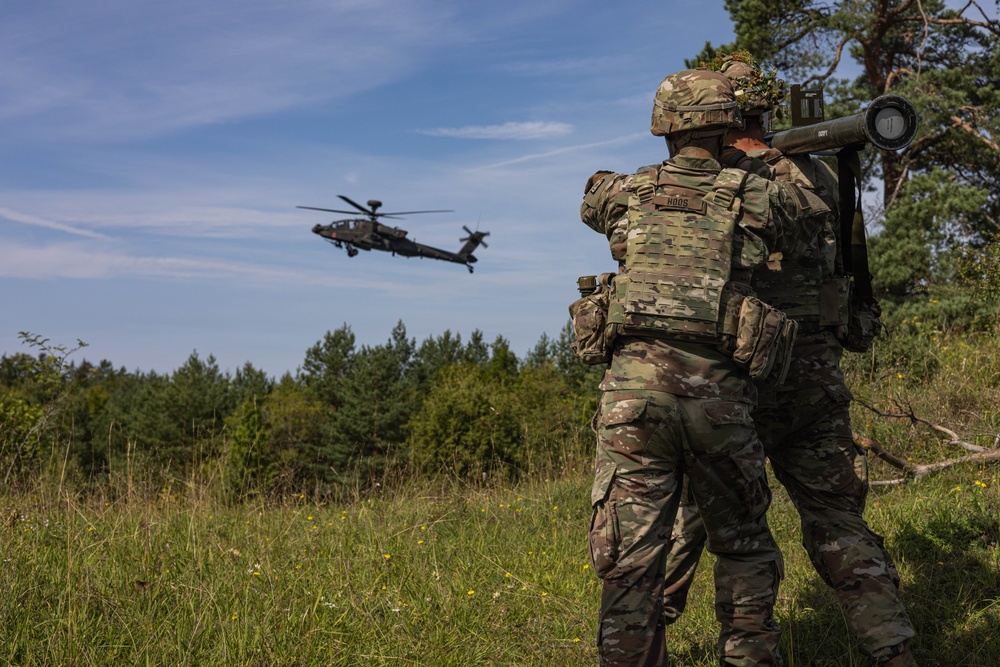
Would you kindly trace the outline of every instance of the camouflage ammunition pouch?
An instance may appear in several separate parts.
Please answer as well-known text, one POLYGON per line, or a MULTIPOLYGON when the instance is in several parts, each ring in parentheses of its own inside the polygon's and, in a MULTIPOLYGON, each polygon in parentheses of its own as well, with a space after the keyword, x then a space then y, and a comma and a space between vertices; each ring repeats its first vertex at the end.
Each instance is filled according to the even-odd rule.
POLYGON ((792 349, 798 325, 782 312, 751 296, 747 296, 742 300, 733 356, 733 360, 741 367, 747 370, 753 380, 773 386, 777 386, 784 382, 792 357, 792 349))
POLYGON ((608 313, 611 297, 614 273, 603 273, 597 279, 594 291, 573 302, 569 307, 575 339, 571 342, 571 350, 583 363, 589 365, 606 364, 610 362, 618 329, 617 325, 608 323, 608 313))
POLYGON ((874 341, 881 333, 884 327, 880 320, 881 312, 880 303, 873 297, 869 300, 864 300, 852 293, 849 304, 849 317, 847 325, 844 329, 844 335, 837 338, 844 349, 851 352, 867 352, 871 347, 874 341))

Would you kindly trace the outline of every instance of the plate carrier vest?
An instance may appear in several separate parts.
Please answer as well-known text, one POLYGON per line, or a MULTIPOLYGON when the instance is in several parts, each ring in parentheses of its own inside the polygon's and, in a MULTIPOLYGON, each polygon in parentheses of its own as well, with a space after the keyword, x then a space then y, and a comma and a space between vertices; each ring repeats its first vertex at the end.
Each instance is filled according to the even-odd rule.
POLYGON ((761 264, 765 258, 736 236, 736 223, 744 212, 741 195, 747 184, 747 173, 734 169, 722 169, 709 193, 678 185, 668 171, 661 167, 635 174, 630 190, 619 196, 628 198, 627 250, 622 272, 614 282, 616 296, 611 305, 608 322, 618 322, 624 335, 663 336, 695 341, 720 342, 725 334, 736 335, 742 299, 754 293, 749 285, 752 268, 761 264), (734 255, 739 265, 734 268, 734 255))

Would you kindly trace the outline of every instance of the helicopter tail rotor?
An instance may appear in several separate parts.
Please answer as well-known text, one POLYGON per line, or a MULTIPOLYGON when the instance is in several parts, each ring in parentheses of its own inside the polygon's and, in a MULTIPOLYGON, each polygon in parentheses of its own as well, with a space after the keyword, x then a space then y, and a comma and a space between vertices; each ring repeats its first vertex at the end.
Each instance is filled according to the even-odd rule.
POLYGON ((473 242, 476 246, 481 245, 485 248, 488 248, 488 244, 483 239, 491 234, 488 232, 474 232, 469 230, 467 226, 463 225, 463 230, 469 235, 458 239, 463 242, 473 242))

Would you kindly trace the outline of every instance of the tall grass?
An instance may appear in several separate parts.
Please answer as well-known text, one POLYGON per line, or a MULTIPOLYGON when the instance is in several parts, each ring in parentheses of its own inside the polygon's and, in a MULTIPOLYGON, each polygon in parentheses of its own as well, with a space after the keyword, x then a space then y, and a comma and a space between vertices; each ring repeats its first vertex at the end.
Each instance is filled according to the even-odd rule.
MULTIPOLYGON (((221 504, 205 489, 192 487, 146 499, 32 495, 3 498, 2 561, 0 565, 0 661, 13 665, 538 665, 597 664, 593 638, 600 584, 589 569, 585 537, 589 518, 587 474, 577 471, 562 479, 494 489, 413 483, 392 493, 337 505, 316 505, 303 496, 278 503, 221 504)), ((900 568, 906 604, 919 632, 915 643, 923 665, 1000 665, 1000 522, 1000 498, 995 470, 955 469, 910 486, 876 489, 869 503, 869 521, 883 535, 900 568)), ((789 665, 868 665, 854 648, 833 597, 812 570, 799 539, 798 520, 787 498, 778 488, 770 521, 788 561, 777 609, 789 665)), ((710 561, 705 559, 687 613, 669 632, 670 651, 677 665, 714 665, 715 625, 712 607, 710 561)))
POLYGON ((340 506, 317 506, 300 497, 277 505, 252 504, 230 507, 205 499, 210 493, 164 494, 149 502, 82 500, 67 496, 46 504, 35 498, 3 499, 5 556, 0 567, 0 656, 17 665, 94 664, 220 665, 331 664, 562 664, 589 650, 590 619, 596 597, 596 579, 590 575, 583 538, 583 477, 514 490, 448 489, 417 485, 389 497, 373 497, 340 506))
MULTIPOLYGON (((600 584, 588 565, 586 534, 590 517, 588 464, 573 453, 557 456, 522 483, 471 484, 457 480, 391 480, 372 493, 319 502, 308 491, 278 499, 232 498, 221 475, 208 474, 162 486, 143 481, 130 461, 105 484, 81 493, 60 466, 25 493, 0 492, 0 664, 32 666, 69 665, 482 665, 539 666, 596 664, 595 629, 600 584)), ((1000 491, 997 468, 961 465, 904 485, 873 487, 866 514, 873 529, 884 536, 900 570, 904 600, 917 629, 915 647, 921 666, 1000 666, 1000 491)), ((948 425, 982 446, 995 446, 990 435, 1000 432, 1000 366, 994 337, 986 339, 948 338, 929 350, 939 360, 929 369, 926 359, 879 350, 876 357, 854 357, 848 364, 855 393, 874 403, 905 401, 925 418, 948 425)), ((769 521, 787 560, 776 612, 783 629, 783 648, 790 667, 869 665, 854 645, 833 596, 812 569, 799 538, 798 517, 784 492, 777 487, 769 521)), ((685 616, 667 632, 674 665, 715 666, 716 625, 712 608, 711 558, 705 557, 685 616)), ((924 462, 961 454, 920 423, 882 419, 855 405, 855 427, 900 455, 924 462)), ((898 472, 873 460, 873 478, 898 477, 898 472)))

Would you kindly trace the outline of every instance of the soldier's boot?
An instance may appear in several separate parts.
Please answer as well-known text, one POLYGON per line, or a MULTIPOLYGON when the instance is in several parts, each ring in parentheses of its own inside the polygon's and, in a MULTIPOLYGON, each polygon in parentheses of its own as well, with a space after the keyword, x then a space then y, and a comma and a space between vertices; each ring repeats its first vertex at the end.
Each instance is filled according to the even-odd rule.
POLYGON ((919 667, 911 651, 908 641, 904 641, 900 646, 899 652, 895 652, 893 656, 878 664, 882 667, 919 667))

